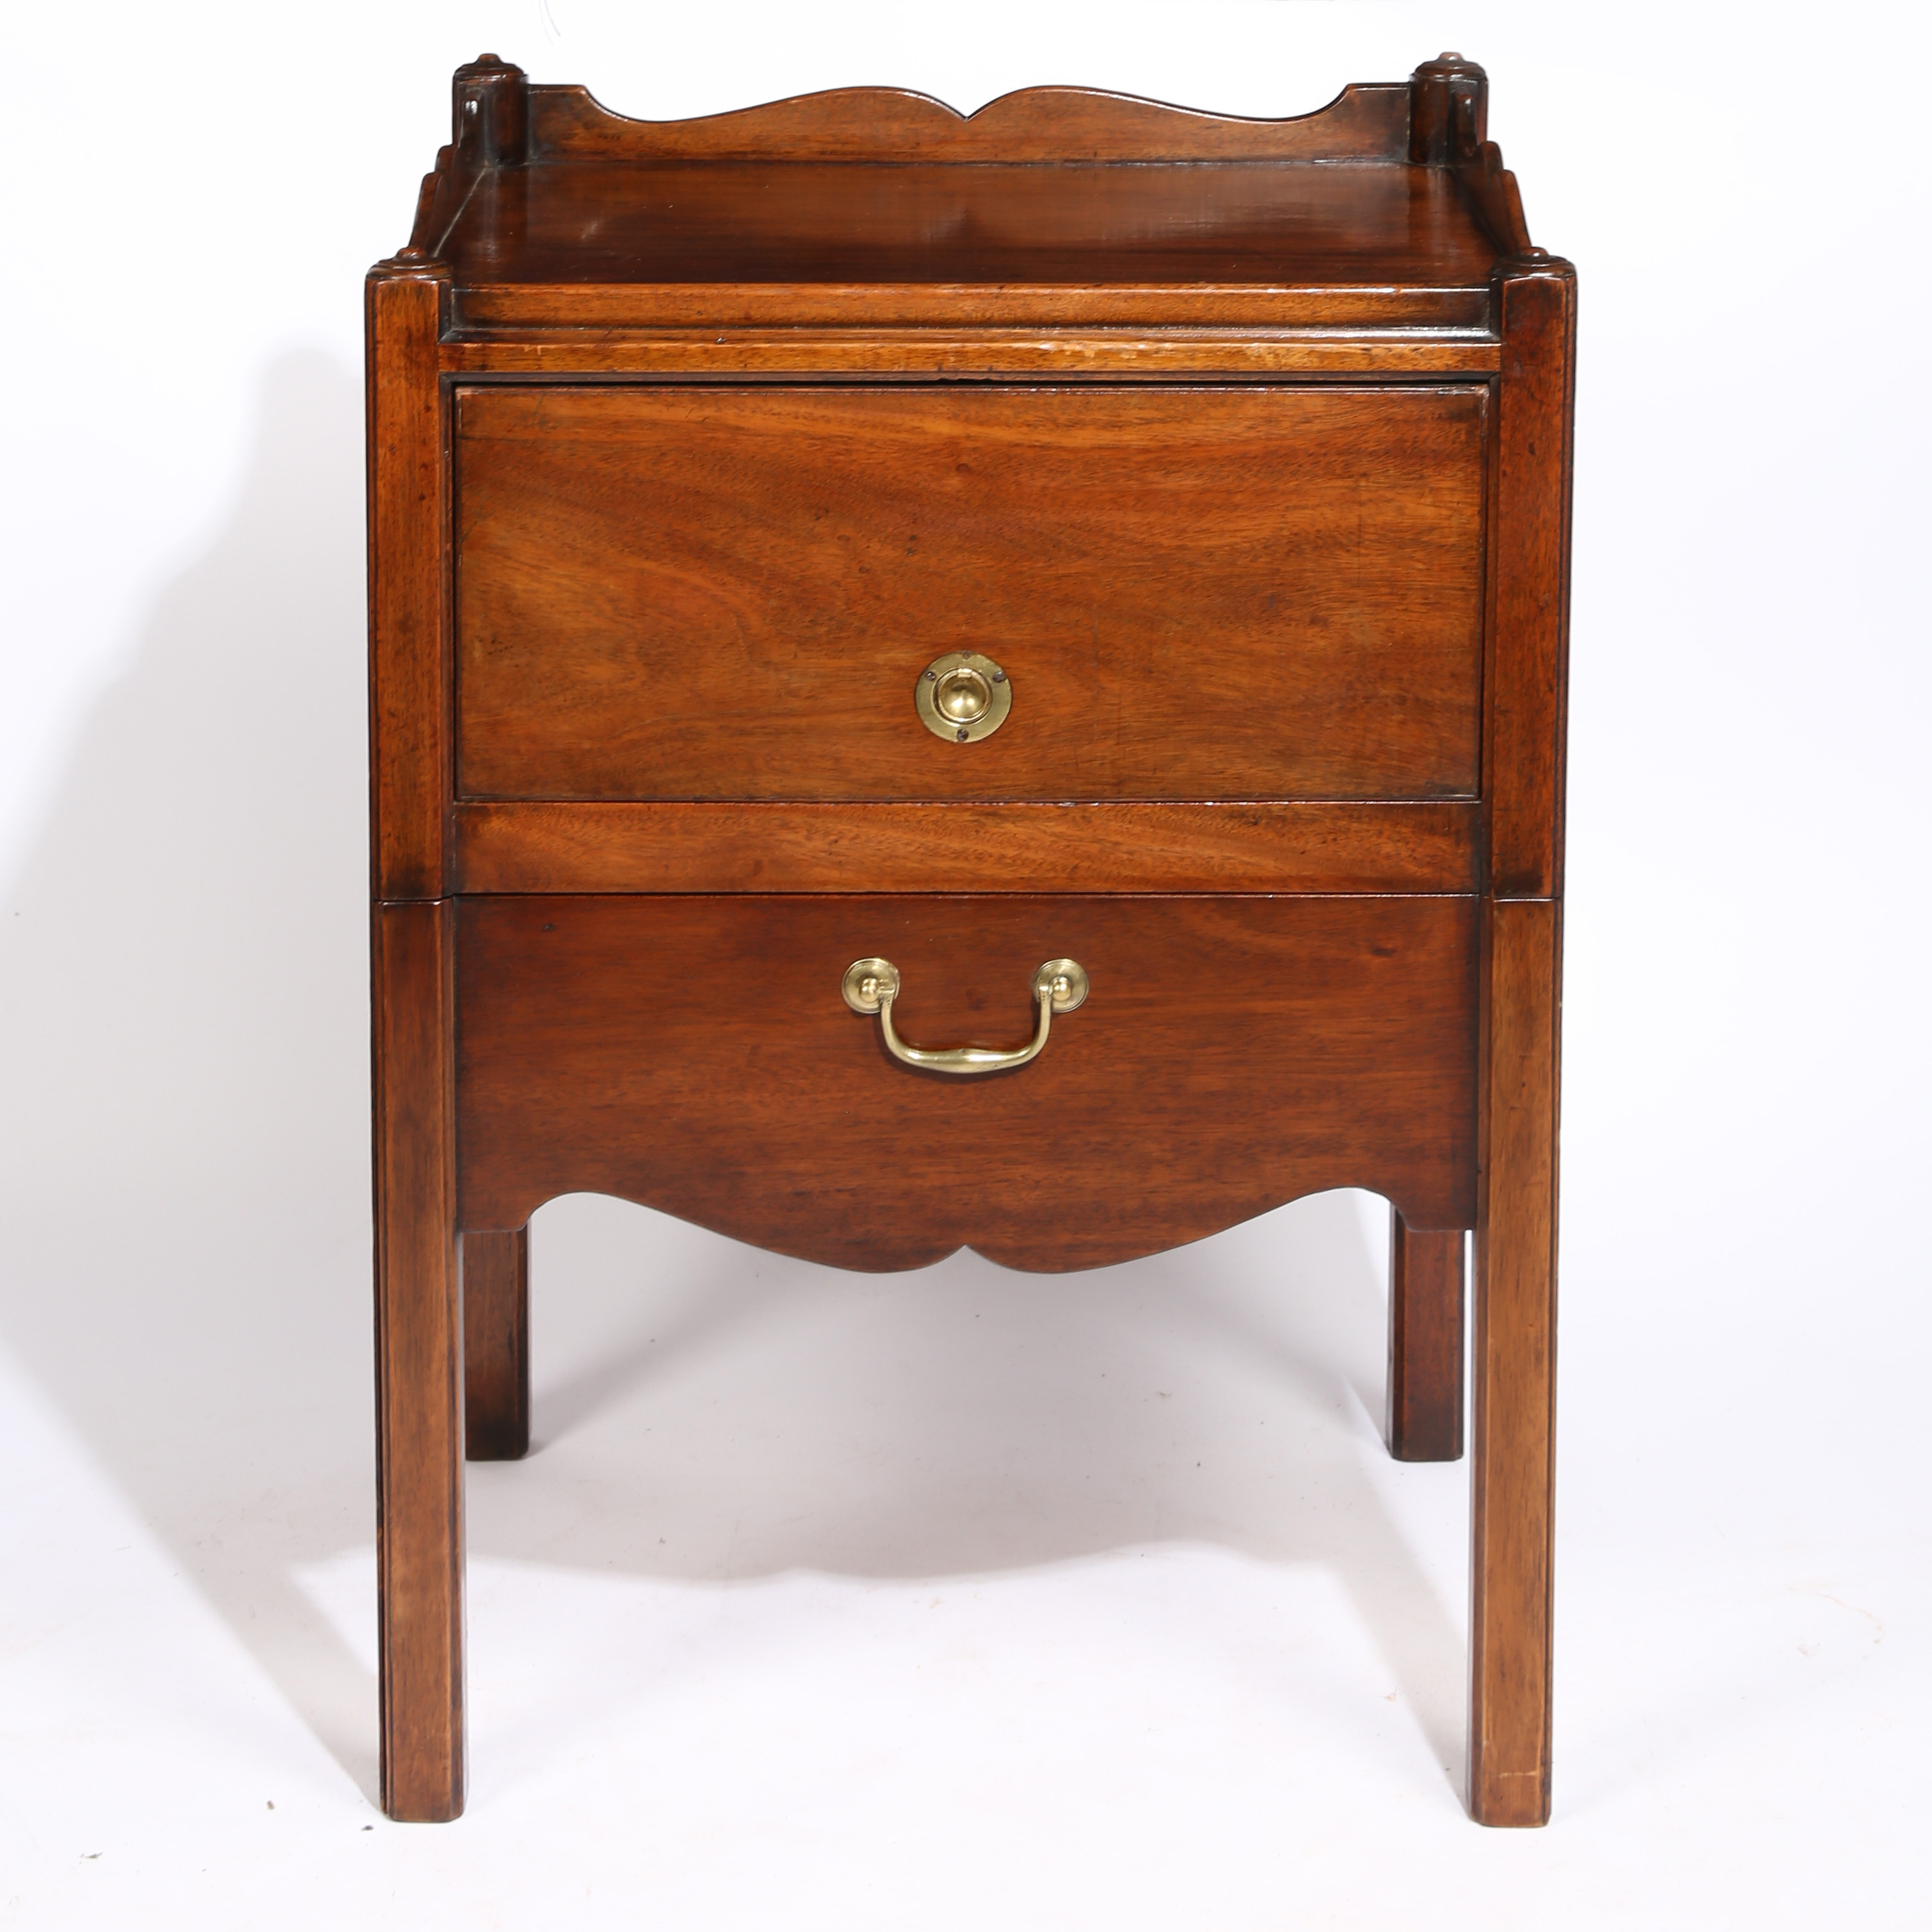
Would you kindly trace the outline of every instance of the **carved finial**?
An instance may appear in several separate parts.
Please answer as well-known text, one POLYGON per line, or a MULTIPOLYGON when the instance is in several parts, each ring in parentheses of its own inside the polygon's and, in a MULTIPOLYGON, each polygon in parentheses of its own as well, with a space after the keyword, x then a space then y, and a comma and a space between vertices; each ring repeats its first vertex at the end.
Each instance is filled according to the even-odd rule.
POLYGON ((1444 165, 1471 159, 1486 141, 1487 77, 1483 68, 1455 52, 1446 52, 1418 67, 1412 76, 1409 159, 1413 162, 1444 165))

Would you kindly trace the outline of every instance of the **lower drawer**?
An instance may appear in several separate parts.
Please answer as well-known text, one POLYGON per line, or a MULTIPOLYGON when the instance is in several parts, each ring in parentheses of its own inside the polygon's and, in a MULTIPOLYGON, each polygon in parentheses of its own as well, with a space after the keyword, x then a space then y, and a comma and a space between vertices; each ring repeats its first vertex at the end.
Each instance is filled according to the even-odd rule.
POLYGON ((1473 1226, 1475 1192, 1476 907, 1468 897, 738 896, 481 897, 458 909, 458 1222, 465 1229, 512 1228, 555 1195, 586 1190, 626 1197, 767 1248, 854 1268, 924 1265, 964 1245, 1007 1265, 1048 1270, 1095 1266, 1188 1242, 1306 1193, 1352 1184, 1387 1195, 1417 1228, 1473 1226), (902 975, 895 1024, 915 1046, 1017 1047, 1034 1032, 1033 973, 1049 958, 1077 959, 1091 981, 1085 1004, 1054 1022, 1043 1053, 1015 1070, 964 1078, 905 1066, 886 1051, 879 1020, 852 1011, 840 992, 844 969, 864 955, 890 959, 902 975))

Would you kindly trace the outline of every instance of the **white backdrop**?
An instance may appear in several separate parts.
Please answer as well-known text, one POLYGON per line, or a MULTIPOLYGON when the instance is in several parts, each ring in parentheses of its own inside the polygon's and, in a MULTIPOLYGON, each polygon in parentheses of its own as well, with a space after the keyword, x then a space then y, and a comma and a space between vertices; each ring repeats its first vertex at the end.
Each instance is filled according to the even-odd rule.
POLYGON ((1911 1851, 1928 1786, 1922 8, 1287 4, 754 6, 345 3, 324 10, 44 9, 4 28, 10 90, 4 698, 0 704, 0 1917, 9 1924, 1915 1924, 1911 1851), (970 1256, 910 1278, 838 1277, 600 1202, 570 1202, 536 1232, 538 1453, 473 1478, 472 1809, 442 1831, 382 1822, 370 1807, 375 1752, 370 1432, 359 303, 362 272, 406 238, 417 180, 446 136, 449 70, 484 49, 651 116, 703 112, 833 84, 921 87, 971 107, 1016 86, 1084 82, 1250 114, 1300 112, 1452 46, 1492 79, 1491 131, 1519 172, 1538 240, 1582 274, 1568 934, 1556 1820, 1546 1833, 1484 1834, 1460 1810, 1462 1469, 1396 1468, 1382 1456, 1373 1205, 1310 1202, 1160 1261, 1072 1280, 1000 1274, 970 1256))

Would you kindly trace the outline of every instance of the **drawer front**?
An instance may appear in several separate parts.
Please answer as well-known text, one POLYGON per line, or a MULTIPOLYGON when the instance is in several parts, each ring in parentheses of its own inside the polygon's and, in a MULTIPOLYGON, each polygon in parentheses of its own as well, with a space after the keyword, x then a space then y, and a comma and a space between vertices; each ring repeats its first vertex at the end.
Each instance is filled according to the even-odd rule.
POLYGON ((1052 1270, 1096 1266, 1190 1241, 1310 1192, 1353 1184, 1387 1194, 1418 1228, 1473 1225, 1477 968, 1475 901, 1467 898, 738 897, 478 898, 460 903, 458 922, 459 1220, 466 1228, 514 1228, 554 1195, 589 1190, 629 1198, 764 1246, 858 1269, 920 1266, 966 1244, 1006 1265, 1052 1270), (864 955, 889 958, 902 975, 895 1024, 915 1047, 1016 1047, 1033 1033, 1032 975, 1048 958, 1077 959, 1091 980, 1086 1003, 1056 1020, 1040 1058, 1013 1071, 963 1078, 907 1067, 886 1053, 879 1019, 851 1011, 840 994, 846 967, 864 955))
POLYGON ((1482 386, 1062 388, 951 386, 734 389, 479 386, 458 392, 457 619, 459 791, 469 800, 776 800, 1441 799, 1474 795, 1479 777, 1485 390, 1482 386), (928 730, 914 707, 922 669, 954 650, 990 657, 1006 673, 1011 712, 992 735, 958 744, 928 730))

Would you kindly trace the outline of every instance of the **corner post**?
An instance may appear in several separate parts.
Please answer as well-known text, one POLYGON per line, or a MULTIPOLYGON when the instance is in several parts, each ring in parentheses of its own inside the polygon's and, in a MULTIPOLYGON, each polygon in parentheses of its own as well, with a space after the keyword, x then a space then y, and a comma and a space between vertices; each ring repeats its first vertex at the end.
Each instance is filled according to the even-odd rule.
POLYGON ((465 1802, 462 1327, 456 1234, 452 922, 449 901, 378 905, 374 936, 379 1635, 382 1808, 398 1820, 443 1821, 460 1815, 465 1802))
POLYGON ((372 880, 379 901, 440 898, 445 889, 445 832, 454 782, 446 698, 449 686, 449 436, 439 365, 439 344, 451 275, 448 265, 409 250, 371 269, 365 287, 372 880))
POLYGON ((1484 770, 1489 822, 1490 892, 1499 898, 1562 898, 1576 310, 1575 272, 1569 262, 1531 248, 1498 263, 1492 287, 1502 341, 1491 473, 1489 633, 1485 680, 1484 770))
POLYGON ((449 278, 448 266, 412 248, 372 269, 366 286, 371 800, 372 954, 379 1598, 382 1805, 397 1820, 437 1821, 458 1816, 464 1801, 461 1320, 456 1234, 452 918, 446 892, 446 830, 453 783, 448 715, 449 444, 438 352, 449 278))
POLYGON ((1487 139, 1487 78, 1484 68, 1457 52, 1446 52, 1414 70, 1411 78, 1409 161, 1414 164, 1442 166, 1457 164, 1475 156, 1487 139))
POLYGON ((1570 266, 1533 250, 1498 264, 1496 296, 1503 344, 1492 463, 1490 604, 1485 704, 1484 788, 1488 808, 1490 881, 1484 909, 1480 1008, 1478 1205, 1472 1342, 1471 1688, 1468 1792, 1472 1816, 1488 1826, 1535 1826, 1547 1822, 1550 1804, 1554 1446, 1563 860, 1563 812, 1575 284, 1570 266))
POLYGON ((1472 1348, 1472 1574, 1468 1789, 1471 1816, 1486 1826, 1534 1826, 1547 1822, 1550 1803, 1557 1154, 1561 908, 1546 900, 1492 900, 1485 908, 1483 958, 1482 1117, 1472 1348))
POLYGON ((452 140, 459 166, 467 169, 522 166, 527 158, 528 85, 524 70, 488 52, 456 69, 452 79, 452 140))

